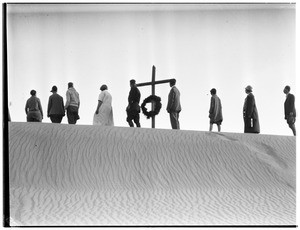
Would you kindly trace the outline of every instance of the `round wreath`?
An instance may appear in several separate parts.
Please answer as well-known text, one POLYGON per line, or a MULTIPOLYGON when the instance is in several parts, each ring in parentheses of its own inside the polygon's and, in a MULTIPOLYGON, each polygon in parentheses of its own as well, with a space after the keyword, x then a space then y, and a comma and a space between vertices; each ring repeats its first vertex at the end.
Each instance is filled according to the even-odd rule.
POLYGON ((161 98, 157 96, 153 95, 151 95, 145 99, 141 105, 142 111, 143 113, 147 118, 148 119, 157 115, 158 115, 162 106, 161 102, 161 98), (148 103, 152 102, 150 103, 154 102, 155 103, 154 110, 152 111, 147 111, 147 108, 144 106, 148 103))

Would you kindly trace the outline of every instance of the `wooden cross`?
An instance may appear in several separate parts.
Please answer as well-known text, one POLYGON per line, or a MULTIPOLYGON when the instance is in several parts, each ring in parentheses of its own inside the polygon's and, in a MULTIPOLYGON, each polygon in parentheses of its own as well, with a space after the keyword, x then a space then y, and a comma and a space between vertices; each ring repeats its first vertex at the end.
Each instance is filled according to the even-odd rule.
MULTIPOLYGON (((136 84, 137 87, 146 86, 151 85, 152 93, 152 95, 155 95, 155 85, 159 84, 168 83, 173 79, 162 80, 158 81, 155 81, 156 69, 156 68, 153 64, 152 69, 152 81, 150 82, 136 84)), ((152 117, 152 128, 155 128, 155 117, 156 116, 152 117)), ((154 102, 152 102, 152 106, 151 108, 153 112, 154 109, 154 102)))

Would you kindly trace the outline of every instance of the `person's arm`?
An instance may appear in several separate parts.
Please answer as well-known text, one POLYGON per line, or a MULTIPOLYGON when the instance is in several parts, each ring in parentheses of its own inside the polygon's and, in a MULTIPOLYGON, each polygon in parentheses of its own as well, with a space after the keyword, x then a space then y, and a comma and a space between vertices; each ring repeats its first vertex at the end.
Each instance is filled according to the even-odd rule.
POLYGON ((64 101, 62 97, 62 101, 61 99, 62 102, 61 105, 63 109, 63 116, 65 116, 64 105, 64 101))
POLYGON ((65 108, 65 111, 67 109, 70 103, 70 95, 68 91, 66 93, 66 104, 64 108, 65 108))
POLYGON ((288 106, 288 115, 295 115, 293 114, 295 103, 295 97, 292 95, 290 95, 288 106))
POLYGON ((79 93, 78 95, 78 110, 80 106, 80 102, 79 93))
POLYGON ((38 107, 41 113, 42 118, 43 120, 43 112, 40 100, 38 98, 38 107))
POLYGON ((50 115, 50 110, 52 106, 52 102, 51 97, 49 97, 48 104, 47 113, 47 117, 51 116, 50 115))
POLYGON ((100 100, 98 100, 98 103, 97 108, 95 113, 98 114, 99 113, 99 109, 101 106, 103 102, 100 100))
POLYGON ((214 111, 215 104, 215 100, 212 96, 211 98, 211 101, 209 113, 209 117, 210 119, 214 111))
POLYGON ((27 116, 28 113, 28 102, 27 100, 25 107, 25 112, 27 116))

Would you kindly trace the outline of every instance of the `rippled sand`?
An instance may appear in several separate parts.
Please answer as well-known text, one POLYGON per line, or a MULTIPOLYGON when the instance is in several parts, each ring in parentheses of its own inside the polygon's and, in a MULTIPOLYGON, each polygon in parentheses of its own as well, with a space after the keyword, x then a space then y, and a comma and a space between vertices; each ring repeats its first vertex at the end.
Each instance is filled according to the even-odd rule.
POLYGON ((262 135, 187 131, 116 127, 87 126, 59 124, 27 123, 17 123, 11 122, 9 128, 10 180, 10 210, 12 226, 91 225, 240 225, 296 225, 296 141, 295 137, 262 135))

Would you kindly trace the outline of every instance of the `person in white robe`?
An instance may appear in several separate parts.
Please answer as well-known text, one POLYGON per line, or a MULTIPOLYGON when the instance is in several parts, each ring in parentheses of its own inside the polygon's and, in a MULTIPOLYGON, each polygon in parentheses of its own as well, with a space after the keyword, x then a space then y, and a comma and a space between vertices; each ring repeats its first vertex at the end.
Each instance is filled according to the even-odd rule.
POLYGON ((94 115, 93 121, 93 125, 99 125, 110 126, 114 126, 113 112, 112 105, 112 97, 110 93, 108 92, 108 88, 106 85, 102 85, 100 88, 101 92, 98 98, 98 103, 97 108, 94 115))

